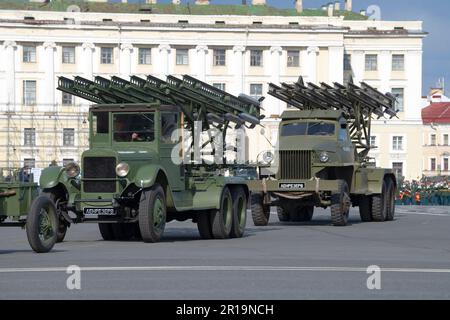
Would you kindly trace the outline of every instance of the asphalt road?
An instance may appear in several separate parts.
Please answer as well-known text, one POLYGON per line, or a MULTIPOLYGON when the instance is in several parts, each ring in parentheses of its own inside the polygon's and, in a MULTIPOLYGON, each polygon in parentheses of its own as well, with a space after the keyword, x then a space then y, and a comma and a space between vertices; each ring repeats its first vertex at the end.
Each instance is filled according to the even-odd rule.
POLYGON ((168 224, 163 242, 155 244, 146 244, 139 242, 102 242, 97 225, 88 224, 72 226, 65 242, 57 245, 50 254, 35 254, 28 245, 25 232, 17 228, 0 228, 0 299, 226 299, 293 299, 297 300, 314 299, 450 299, 450 208, 398 207, 395 221, 387 223, 361 223, 357 211, 352 209, 349 227, 332 227, 328 211, 316 210, 314 221, 302 224, 280 223, 273 213, 269 227, 255 227, 249 218, 246 234, 242 239, 200 241, 196 226, 189 222, 168 224), (65 270, 70 264, 81 267, 80 290, 68 290, 66 283, 69 276, 65 270), (380 290, 367 288, 367 267, 374 265, 381 267, 380 290))

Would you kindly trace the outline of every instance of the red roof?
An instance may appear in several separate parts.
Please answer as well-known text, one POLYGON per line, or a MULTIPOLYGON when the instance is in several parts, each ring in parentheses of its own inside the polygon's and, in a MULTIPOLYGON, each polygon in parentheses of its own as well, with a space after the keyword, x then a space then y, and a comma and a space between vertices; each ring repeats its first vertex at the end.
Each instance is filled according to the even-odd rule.
POLYGON ((422 110, 422 119, 424 124, 437 123, 443 123, 450 124, 450 102, 436 102, 438 103, 433 103, 427 107, 423 109, 422 110))

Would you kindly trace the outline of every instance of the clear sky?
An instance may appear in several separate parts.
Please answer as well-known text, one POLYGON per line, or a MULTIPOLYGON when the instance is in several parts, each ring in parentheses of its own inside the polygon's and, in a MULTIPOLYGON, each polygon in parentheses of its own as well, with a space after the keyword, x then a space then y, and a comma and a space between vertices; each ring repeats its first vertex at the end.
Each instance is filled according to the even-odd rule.
MULTIPOLYGON (((435 86, 439 78, 444 77, 446 81, 446 93, 450 96, 450 1, 445 0, 353 0, 353 5, 354 11, 359 11, 366 8, 370 5, 378 5, 381 9, 381 20, 420 20, 424 22, 424 28, 429 34, 424 43, 423 87, 424 95, 428 92, 429 87, 435 86)), ((294 0, 267 0, 268 5, 285 8, 294 6, 294 0)), ((335 1, 327 0, 303 0, 304 8, 319 8, 323 4, 335 1)), ((241 4, 242 0, 209 0, 215 4, 241 4)), ((141 3, 146 2, 143 0, 129 0, 130 3, 141 3)), ((157 0, 161 3, 170 3, 170 0, 157 0)), ((182 0, 182 3, 187 3, 188 0, 182 0)), ((191 4, 196 0, 189 0, 191 4)), ((247 0, 247 3, 251 3, 251 0, 247 0)), ((345 0, 341 0, 342 6, 345 0)))

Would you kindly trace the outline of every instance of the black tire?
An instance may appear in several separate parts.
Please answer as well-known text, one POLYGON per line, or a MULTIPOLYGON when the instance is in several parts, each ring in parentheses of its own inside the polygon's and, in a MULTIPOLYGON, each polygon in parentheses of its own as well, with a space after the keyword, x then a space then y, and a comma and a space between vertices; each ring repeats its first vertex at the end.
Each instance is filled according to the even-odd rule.
POLYGON ((104 241, 111 241, 115 240, 114 233, 113 234, 112 224, 108 223, 100 223, 98 224, 100 233, 104 241))
POLYGON ((360 198, 359 207, 359 211, 361 219, 364 222, 372 222, 372 200, 370 196, 363 196, 360 198))
POLYGON ((160 185, 156 184, 152 188, 142 191, 139 207, 139 226, 143 241, 147 243, 154 243, 160 241, 164 232, 166 221, 166 217, 167 211, 164 191, 160 185))
POLYGON ((378 222, 382 222, 386 221, 387 217, 387 184, 385 180, 383 180, 382 187, 382 193, 378 195, 374 195, 372 198, 372 215, 373 221, 378 222))
POLYGON ((244 234, 246 225, 247 215, 247 196, 245 190, 241 187, 237 187, 232 191, 233 210, 233 214, 232 227, 230 237, 233 238, 242 238, 244 234))
MULTIPOLYGON (((57 209, 58 220, 57 239, 56 243, 60 243, 64 241, 67 231, 69 225, 67 221, 65 221, 63 217, 61 215, 58 208, 57 209)), ((57 197, 54 193, 50 192, 43 192, 42 195, 46 196, 52 200, 55 204, 55 206, 57 201, 57 197)))
POLYGON ((215 239, 226 239, 230 237, 232 228, 233 218, 233 205, 232 196, 230 191, 228 187, 224 187, 221 197, 220 202, 220 209, 212 212, 211 220, 212 226, 212 234, 215 239))
POLYGON ((332 196, 331 215, 332 221, 334 226, 347 226, 348 221, 350 206, 348 202, 350 199, 348 184, 344 180, 339 180, 339 185, 338 190, 340 191, 332 196))
POLYGON ((30 211, 27 217, 26 230, 28 241, 33 250, 38 253, 45 253, 50 251, 54 246, 57 240, 57 233, 58 223, 57 210, 53 201, 47 195, 40 195, 31 203, 30 211))
POLYGON ((386 221, 393 221, 395 217, 395 201, 396 189, 395 182, 391 179, 393 178, 388 178, 387 182, 388 184, 388 192, 387 203, 386 221))
POLYGON ((277 212, 278 218, 280 222, 286 222, 290 221, 290 217, 289 213, 284 210, 281 206, 278 206, 277 208, 277 212))
POLYGON ((255 226, 267 226, 270 218, 270 206, 264 205, 263 200, 264 200, 263 195, 262 193, 252 193, 251 196, 251 208, 252 218, 255 226))
POLYGON ((206 211, 204 212, 198 213, 197 220, 197 227, 201 238, 205 240, 213 239, 212 229, 211 218, 211 213, 210 211, 206 211))

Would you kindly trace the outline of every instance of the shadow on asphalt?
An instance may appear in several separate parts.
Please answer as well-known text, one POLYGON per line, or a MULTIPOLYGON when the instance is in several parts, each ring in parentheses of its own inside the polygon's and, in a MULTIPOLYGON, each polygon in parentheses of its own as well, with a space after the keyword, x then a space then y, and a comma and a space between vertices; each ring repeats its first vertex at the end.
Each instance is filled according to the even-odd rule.
MULTIPOLYGON (((0 255, 8 254, 21 253, 30 253, 37 254, 39 253, 35 253, 31 248, 28 250, 0 250, 0 255)), ((46 255, 54 253, 59 253, 66 252, 66 250, 59 250, 53 249, 49 252, 44 254, 46 254, 46 255)))

